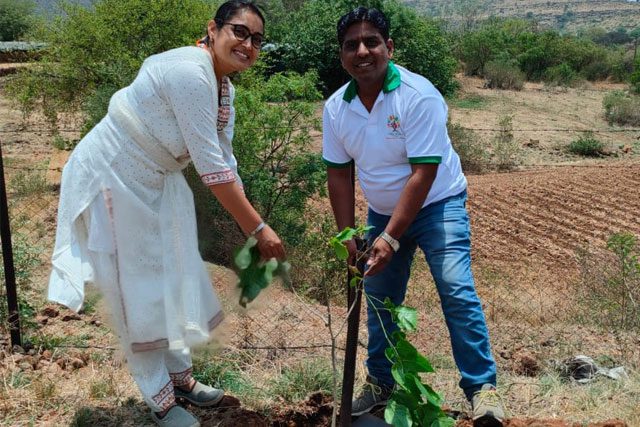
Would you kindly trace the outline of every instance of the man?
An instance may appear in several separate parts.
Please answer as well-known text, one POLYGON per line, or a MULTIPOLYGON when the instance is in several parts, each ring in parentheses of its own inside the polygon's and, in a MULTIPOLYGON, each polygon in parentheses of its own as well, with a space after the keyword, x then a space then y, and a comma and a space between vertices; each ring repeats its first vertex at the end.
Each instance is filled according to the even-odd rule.
MULTIPOLYGON (((341 64, 353 79, 330 97, 325 105, 323 117, 323 158, 328 167, 328 185, 331 203, 339 230, 354 225, 354 195, 351 183, 351 165, 355 162, 361 187, 369 203, 368 222, 373 228, 369 233, 371 248, 364 284, 366 292, 377 302, 389 297, 397 306, 404 301, 413 256, 417 247, 423 251, 437 287, 451 339, 454 357, 462 378, 459 384, 473 405, 474 426, 501 426, 504 412, 496 390, 496 366, 491 354, 488 333, 480 302, 476 294, 470 266, 470 233, 468 215, 465 207, 467 182, 462 172, 459 157, 452 147, 447 134, 447 107, 441 95, 427 79, 392 63, 394 45, 389 36, 389 22, 379 10, 360 7, 340 18, 337 27, 341 64)), ((359 397, 354 400, 352 414, 358 416, 386 403, 394 384, 384 351, 387 346, 384 330, 390 335, 396 328, 388 312, 383 309, 376 315, 374 306, 368 305, 368 383, 359 397)), ((350 261, 355 256, 355 243, 349 242, 350 261)))

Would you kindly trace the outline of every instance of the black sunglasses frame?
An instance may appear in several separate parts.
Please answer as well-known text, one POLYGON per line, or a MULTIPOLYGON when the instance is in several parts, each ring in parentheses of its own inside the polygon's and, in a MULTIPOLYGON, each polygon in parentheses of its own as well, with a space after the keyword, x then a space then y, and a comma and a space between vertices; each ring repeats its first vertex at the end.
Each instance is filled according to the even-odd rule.
POLYGON ((243 42, 249 38, 251 38, 251 44, 255 49, 260 50, 264 44, 264 34, 257 32, 251 33, 248 27, 242 24, 237 24, 229 22, 225 22, 221 25, 228 25, 232 27, 232 31, 236 39, 243 42), (238 29, 246 34, 244 37, 238 34, 238 29), (258 36, 258 38, 255 37, 258 36))

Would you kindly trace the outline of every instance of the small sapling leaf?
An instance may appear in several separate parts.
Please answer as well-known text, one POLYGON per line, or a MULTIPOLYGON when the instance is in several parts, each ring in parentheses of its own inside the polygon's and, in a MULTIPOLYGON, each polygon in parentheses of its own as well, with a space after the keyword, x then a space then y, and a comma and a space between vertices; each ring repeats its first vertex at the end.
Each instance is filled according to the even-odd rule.
POLYGON ((236 266, 240 269, 246 269, 250 265, 252 257, 251 254, 251 248, 255 247, 257 243, 257 239, 253 237, 249 237, 244 245, 236 254, 234 259, 236 266))
POLYGON ((385 421, 395 427, 411 427, 413 424, 410 414, 409 409, 405 406, 397 402, 392 400, 387 405, 385 412, 385 421))

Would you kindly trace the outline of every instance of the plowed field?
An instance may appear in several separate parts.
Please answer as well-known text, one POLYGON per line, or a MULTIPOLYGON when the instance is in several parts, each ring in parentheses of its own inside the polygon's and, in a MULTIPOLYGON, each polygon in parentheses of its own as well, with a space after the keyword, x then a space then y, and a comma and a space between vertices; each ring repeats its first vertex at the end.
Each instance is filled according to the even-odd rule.
POLYGON ((561 271, 575 266, 575 254, 578 247, 587 244, 603 244, 610 235, 624 230, 640 235, 640 163, 622 163, 589 166, 566 166, 512 173, 482 175, 469 177, 469 207, 472 223, 474 250, 474 256, 481 261, 504 261, 516 263, 527 263, 538 262, 550 269, 561 271))

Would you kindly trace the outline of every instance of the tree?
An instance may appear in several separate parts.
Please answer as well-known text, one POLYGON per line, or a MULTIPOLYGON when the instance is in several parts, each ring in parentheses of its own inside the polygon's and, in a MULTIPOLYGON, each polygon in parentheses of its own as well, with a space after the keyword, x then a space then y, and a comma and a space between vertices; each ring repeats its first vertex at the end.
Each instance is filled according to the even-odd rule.
POLYGON ((32 26, 32 15, 36 4, 30 0, 0 0, 0 41, 10 41, 17 40, 23 36, 32 26))
POLYGON ((274 36, 276 42, 279 46, 282 63, 281 68, 303 73, 312 69, 317 71, 325 95, 330 94, 350 79, 340 64, 336 32, 336 26, 340 16, 360 5, 379 8, 390 19, 391 29, 390 36, 395 41, 396 53, 395 60, 400 64, 430 79, 439 90, 445 94, 451 94, 455 88, 453 75, 457 64, 450 51, 449 43, 440 27, 434 22, 418 15, 413 11, 396 0, 374 0, 364 1, 342 0, 310 0, 285 20, 274 36))
POLYGON ((637 27, 629 33, 630 37, 634 40, 634 53, 633 60, 635 63, 635 61, 637 57, 637 52, 638 42, 640 38, 640 27, 637 27))
POLYGON ((8 90, 19 101, 25 111, 31 111, 38 106, 42 108, 49 121, 55 125, 60 111, 82 111, 86 113, 85 132, 105 115, 109 98, 116 90, 129 84, 135 76, 143 60, 153 54, 180 46, 193 44, 196 39, 204 34, 206 24, 212 15, 213 7, 204 0, 159 0, 151 2, 143 0, 102 0, 95 3, 93 9, 67 3, 62 4, 64 14, 51 20, 43 33, 44 40, 49 46, 39 63, 19 74, 8 90))

